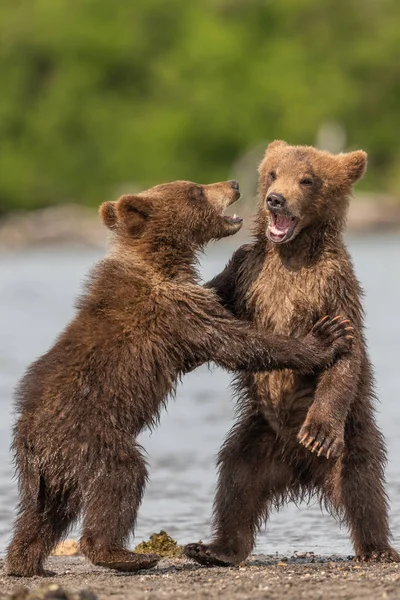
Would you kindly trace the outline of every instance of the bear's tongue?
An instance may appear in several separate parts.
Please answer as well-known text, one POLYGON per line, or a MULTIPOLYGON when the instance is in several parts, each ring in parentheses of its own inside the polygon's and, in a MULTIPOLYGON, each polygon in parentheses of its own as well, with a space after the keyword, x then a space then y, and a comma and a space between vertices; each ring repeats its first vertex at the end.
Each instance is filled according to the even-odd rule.
POLYGON ((269 238, 272 242, 279 243, 288 241, 292 236, 298 220, 297 218, 277 213, 270 211, 270 222, 268 227, 267 234, 269 238))
POLYGON ((271 211, 271 220, 270 231, 274 234, 281 235, 287 233, 291 227, 295 219, 291 217, 284 215, 273 213, 271 211))

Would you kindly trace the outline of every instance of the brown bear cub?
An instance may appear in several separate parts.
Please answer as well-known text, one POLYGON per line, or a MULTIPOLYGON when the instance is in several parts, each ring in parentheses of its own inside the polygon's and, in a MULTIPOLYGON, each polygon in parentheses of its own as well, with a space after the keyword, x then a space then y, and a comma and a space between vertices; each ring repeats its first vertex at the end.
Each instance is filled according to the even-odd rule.
POLYGON ((352 185, 365 173, 367 153, 359 151, 335 155, 309 147, 291 146, 279 140, 269 144, 259 170, 259 207, 256 219, 254 243, 242 247, 236 252, 223 272, 208 284, 217 291, 223 304, 241 319, 246 319, 261 331, 298 337, 307 332, 321 315, 328 313, 340 314, 351 320, 355 327, 355 337, 351 352, 340 359, 328 370, 306 375, 290 370, 268 373, 240 373, 236 380, 241 413, 219 454, 219 479, 214 508, 214 537, 209 545, 189 544, 185 554, 203 564, 238 564, 246 558, 253 548, 257 531, 272 509, 292 500, 308 499, 314 494, 349 526, 357 559, 399 561, 399 555, 390 545, 387 498, 384 487, 385 444, 375 422, 372 371, 363 334, 363 312, 360 300, 362 293, 342 237, 352 185))
POLYGON ((224 216, 224 209, 240 197, 237 181, 202 186, 181 181, 155 187, 137 195, 129 195, 101 206, 100 215, 112 233, 111 253, 93 269, 83 295, 78 302, 76 316, 49 351, 29 368, 17 391, 18 420, 15 426, 13 443, 20 491, 20 505, 13 538, 6 559, 8 573, 21 576, 44 575, 43 563, 56 543, 63 537, 79 515, 83 513, 82 552, 95 564, 127 571, 153 567, 159 559, 157 555, 139 555, 127 550, 125 545, 134 527, 147 476, 145 462, 136 438, 142 429, 156 425, 161 410, 182 374, 194 365, 213 360, 227 369, 250 371, 293 368, 305 373, 329 364, 351 346, 352 330, 342 318, 322 320, 300 339, 256 333, 248 323, 241 323, 221 306, 214 292, 199 285, 195 268, 196 254, 208 241, 236 233, 241 228, 241 218, 224 216))

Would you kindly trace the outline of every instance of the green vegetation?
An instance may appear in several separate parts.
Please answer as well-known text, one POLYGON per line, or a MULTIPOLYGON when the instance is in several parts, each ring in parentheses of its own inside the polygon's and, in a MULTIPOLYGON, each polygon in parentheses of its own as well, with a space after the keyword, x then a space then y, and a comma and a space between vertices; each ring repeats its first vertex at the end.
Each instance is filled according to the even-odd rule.
POLYGON ((162 557, 167 557, 171 558, 176 557, 181 557, 182 553, 182 549, 172 537, 162 530, 158 534, 154 533, 152 534, 147 542, 143 542, 137 545, 134 551, 140 554, 155 553, 162 557))
POLYGON ((400 0, 203 0, 197 3, 184 0, 136 0, 127 3, 102 0, 2 0, 0 7, 0 211, 23 207, 28 208, 68 201, 98 204, 123 190, 181 177, 206 182, 227 178, 232 163, 251 146, 279 137, 294 143, 314 143, 322 124, 329 122, 339 123, 347 134, 346 148, 363 147, 370 153, 370 170, 364 186, 400 195, 400 0))

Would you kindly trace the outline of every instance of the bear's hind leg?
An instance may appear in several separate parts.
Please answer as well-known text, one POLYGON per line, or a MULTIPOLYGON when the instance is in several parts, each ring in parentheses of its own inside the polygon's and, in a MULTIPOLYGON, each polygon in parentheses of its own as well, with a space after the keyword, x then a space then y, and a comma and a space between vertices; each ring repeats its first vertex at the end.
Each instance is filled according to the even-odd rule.
POLYGON ((147 472, 145 462, 137 446, 131 445, 129 449, 125 446, 120 452, 116 451, 111 455, 102 457, 102 468, 96 472, 96 479, 89 484, 85 493, 85 504, 82 536, 80 544, 82 552, 96 565, 102 566, 122 571, 134 571, 154 567, 160 557, 155 554, 137 554, 126 549, 126 543, 135 526, 138 511, 147 478, 147 472))
POLYGON ((34 496, 25 492, 22 497, 15 527, 13 538, 7 551, 6 562, 6 572, 10 575, 23 577, 40 576, 48 576, 54 574, 42 568, 44 561, 58 542, 67 534, 68 530, 78 516, 80 503, 78 495, 74 492, 53 492, 46 486, 44 478, 40 476, 40 482, 38 494, 34 496))
POLYGON ((213 541, 209 544, 188 544, 184 550, 185 555, 204 565, 226 566, 239 564, 249 555, 254 545, 257 532, 263 521, 267 519, 269 510, 274 501, 279 500, 285 492, 292 476, 289 465, 274 459, 273 449, 276 442, 276 435, 264 417, 257 413, 249 411, 232 429, 219 455, 219 478, 214 507, 214 530, 213 541))
POLYGON ((378 561, 399 562, 400 556, 390 545, 390 533, 388 519, 388 507, 387 498, 384 487, 384 468, 386 457, 383 439, 371 415, 364 415, 362 421, 348 423, 345 449, 343 454, 334 467, 330 479, 330 491, 328 495, 332 501, 333 506, 344 515, 344 520, 349 526, 357 560, 364 561, 374 560, 378 561))

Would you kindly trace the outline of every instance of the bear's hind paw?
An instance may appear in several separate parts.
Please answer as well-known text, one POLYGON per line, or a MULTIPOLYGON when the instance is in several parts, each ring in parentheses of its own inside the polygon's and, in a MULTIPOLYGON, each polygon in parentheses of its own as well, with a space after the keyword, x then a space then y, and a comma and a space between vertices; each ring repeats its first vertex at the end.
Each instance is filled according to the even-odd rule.
POLYGON ((193 543, 185 546, 182 553, 187 557, 192 559, 202 565, 209 566, 219 566, 224 567, 233 566, 237 563, 234 559, 213 551, 212 545, 209 545, 197 543, 193 543))
POLYGON ((356 555, 355 560, 358 562, 385 562, 389 563, 393 562, 400 563, 400 556, 398 552, 394 549, 389 547, 385 549, 381 550, 370 551, 362 553, 356 555))

